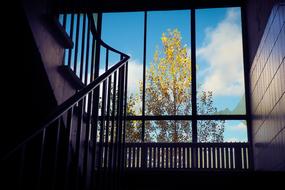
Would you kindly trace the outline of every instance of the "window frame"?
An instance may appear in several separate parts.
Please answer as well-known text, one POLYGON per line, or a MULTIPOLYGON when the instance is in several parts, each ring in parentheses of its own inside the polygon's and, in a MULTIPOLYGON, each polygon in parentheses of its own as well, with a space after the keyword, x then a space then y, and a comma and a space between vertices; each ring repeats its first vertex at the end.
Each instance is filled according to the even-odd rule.
POLYGON ((251 143, 252 136, 251 127, 250 107, 249 90, 249 72, 248 55, 247 53, 248 49, 246 45, 247 39, 245 34, 246 30, 245 17, 245 10, 244 4, 240 1, 236 1, 231 3, 224 1, 223 2, 199 4, 193 4, 179 8, 179 6, 171 8, 167 7, 169 6, 162 7, 157 6, 152 9, 150 8, 144 8, 140 9, 138 8, 123 10, 125 9, 111 10, 106 10, 100 13, 121 12, 144 11, 144 29, 143 52, 143 84, 142 107, 142 115, 134 116, 126 116, 126 120, 138 120, 142 122, 142 132, 140 141, 145 142, 145 121, 166 120, 187 120, 191 122, 192 130, 192 143, 197 143, 198 138, 197 129, 197 124, 199 120, 245 120, 247 124, 247 131, 248 143, 252 144, 251 143), (147 23, 148 19, 147 14, 150 11, 186 10, 190 10, 190 15, 191 51, 191 67, 192 83, 191 87, 192 93, 197 92, 196 61, 196 10, 206 8, 206 9, 217 8, 228 8, 232 7, 236 7, 241 9, 241 32, 242 38, 244 79, 245 97, 245 114, 225 115, 201 115, 197 113, 197 98, 196 94, 191 98, 192 106, 192 115, 163 115, 159 116, 147 115, 145 113, 145 103, 146 73, 147 31, 147 23))

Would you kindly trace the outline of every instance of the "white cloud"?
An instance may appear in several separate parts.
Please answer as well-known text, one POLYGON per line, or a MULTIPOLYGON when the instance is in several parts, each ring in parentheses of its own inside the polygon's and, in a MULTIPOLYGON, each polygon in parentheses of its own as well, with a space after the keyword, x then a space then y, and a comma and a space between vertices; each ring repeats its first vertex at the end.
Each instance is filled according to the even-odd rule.
MULTIPOLYGON (((130 95, 132 93, 138 93, 139 91, 139 81, 142 81, 143 77, 143 64, 142 64, 135 60, 130 60, 128 63, 128 94, 130 95)), ((99 75, 103 74, 105 71, 105 69, 100 69, 99 71, 99 75)), ((110 67, 111 67, 115 64, 111 64, 110 67)))
POLYGON ((139 91, 139 81, 142 81, 143 77, 143 64, 142 64, 135 60, 130 60, 128 64, 128 93, 130 96, 130 93, 138 93, 139 91))
POLYGON ((230 127, 231 130, 234 131, 245 131, 246 129, 246 125, 245 124, 241 122, 241 123, 238 124, 230 127))
POLYGON ((234 95, 239 96, 243 94, 243 88, 244 84, 243 77, 243 65, 242 42, 241 29, 239 21, 239 12, 234 9, 230 9, 227 13, 225 18, 213 28, 207 28, 205 31, 205 40, 202 47, 197 50, 197 55, 199 59, 205 61, 208 65, 207 69, 199 71, 205 78, 205 81, 201 87, 204 91, 213 91, 214 95, 227 96, 229 95, 232 96, 234 95))

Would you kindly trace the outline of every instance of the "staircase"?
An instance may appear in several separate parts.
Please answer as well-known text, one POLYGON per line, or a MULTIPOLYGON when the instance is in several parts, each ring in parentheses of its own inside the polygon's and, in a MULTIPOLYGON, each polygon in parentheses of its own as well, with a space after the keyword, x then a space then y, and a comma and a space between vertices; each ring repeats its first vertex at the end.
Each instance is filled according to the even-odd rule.
POLYGON ((245 143, 125 143, 126 110, 127 100, 127 77, 129 56, 113 48, 100 39, 100 26, 95 20, 93 15, 88 13, 61 14, 62 19, 59 23, 59 17, 45 17, 50 23, 51 29, 60 31, 57 37, 65 49, 65 59, 59 69, 62 74, 74 89, 75 93, 56 108, 28 138, 1 157, 1 189, 56 189, 87 190, 96 189, 113 190, 117 189, 134 190, 209 189, 255 188, 277 189, 284 179, 284 173, 262 172, 254 172, 250 157, 249 145, 245 143), (111 65, 109 59, 111 53, 116 54, 119 58, 116 64, 111 65), (79 36, 79 17, 82 18, 84 29, 81 36, 79 36), (75 27, 66 27, 68 18, 74 23, 78 22, 75 27), (104 64, 104 72, 99 74, 100 64, 104 64), (76 33, 75 38, 70 37, 72 33, 76 33), (102 61, 102 49, 105 53, 102 61))
MULTIPOLYGON (((75 43, 68 39, 62 40, 69 47, 66 51, 73 52, 73 56, 77 57, 81 50, 80 64, 68 64, 64 67, 70 70, 69 77, 72 75, 84 84, 76 88, 76 93, 59 105, 56 108, 29 137, 5 154, 1 159, 1 182, 4 182, 0 185, 6 189, 95 189, 99 189, 103 188, 103 182, 107 179, 112 182, 113 187, 105 186, 105 188, 119 188, 119 182, 122 175, 123 163, 123 152, 126 110, 127 68, 129 56, 119 51, 112 48, 101 40, 95 27, 94 15, 85 13, 76 15, 83 17, 88 37, 87 43, 92 42, 92 50, 82 48, 85 37, 78 41, 79 35, 78 31, 75 43), (105 72, 99 75, 100 55, 100 49, 105 49, 105 72), (117 54, 119 58, 118 62, 110 67, 109 60, 109 53, 117 54), (109 168, 103 168, 102 166, 103 158, 108 160, 109 168), (104 142, 112 144, 107 150, 102 147, 104 142), (91 52, 92 56, 87 54, 91 52), (83 61, 84 55, 87 55, 83 61), (87 78, 89 73, 90 78, 87 78)), ((45 17, 49 23, 50 27, 64 33, 56 36, 63 38, 68 38, 64 26, 60 25, 54 17, 45 17)), ((71 79, 70 83, 76 83, 71 79)), ((75 62, 78 59, 73 58, 75 62)))

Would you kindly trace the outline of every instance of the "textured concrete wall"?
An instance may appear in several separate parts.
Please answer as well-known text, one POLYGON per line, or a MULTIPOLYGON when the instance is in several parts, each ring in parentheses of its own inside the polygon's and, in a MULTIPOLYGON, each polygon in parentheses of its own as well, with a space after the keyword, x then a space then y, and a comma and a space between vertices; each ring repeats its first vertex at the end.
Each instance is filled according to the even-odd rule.
POLYGON ((285 170, 285 83, 285 4, 280 2, 265 0, 263 1, 249 1, 247 9, 247 13, 249 52, 251 65, 250 76, 250 85, 253 121, 252 131, 253 137, 255 170, 285 170))

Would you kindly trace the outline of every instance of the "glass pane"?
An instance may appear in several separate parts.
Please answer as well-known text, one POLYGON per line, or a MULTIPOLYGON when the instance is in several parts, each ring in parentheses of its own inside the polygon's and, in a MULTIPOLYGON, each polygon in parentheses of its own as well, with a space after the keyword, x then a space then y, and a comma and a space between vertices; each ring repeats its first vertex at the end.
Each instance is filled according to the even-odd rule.
POLYGON ((202 120, 197 122, 198 142, 247 142, 247 126, 246 121, 242 120, 202 120))
POLYGON ((126 132, 125 141, 128 142, 141 142, 142 126, 142 121, 134 120, 128 120, 130 121, 126 121, 126 132))
POLYGON ((192 78, 191 80, 190 37, 190 10, 181 10, 179 11, 156 11, 148 12, 147 19, 147 35, 146 80, 146 85, 145 104, 146 106, 145 115, 187 115, 191 114, 191 86, 192 78))
POLYGON ((242 41, 240 8, 223 8, 219 9, 209 9, 197 10, 196 21, 196 35, 197 47, 196 51, 197 61, 197 110, 198 114, 245 114, 244 79, 242 41))
POLYGON ((192 142, 192 128, 191 121, 181 120, 158 120, 154 121, 146 121, 145 124, 145 142, 192 142))
MULTIPOLYGON (((142 111, 142 89, 140 88, 140 84, 143 78, 143 51, 144 29, 144 12, 129 12, 127 13, 104 13, 102 23, 102 38, 107 44, 116 49, 126 54, 127 54, 131 57, 128 63, 128 115, 141 115, 142 111)), ((109 66, 116 64, 119 57, 110 53, 109 62, 109 66)))

